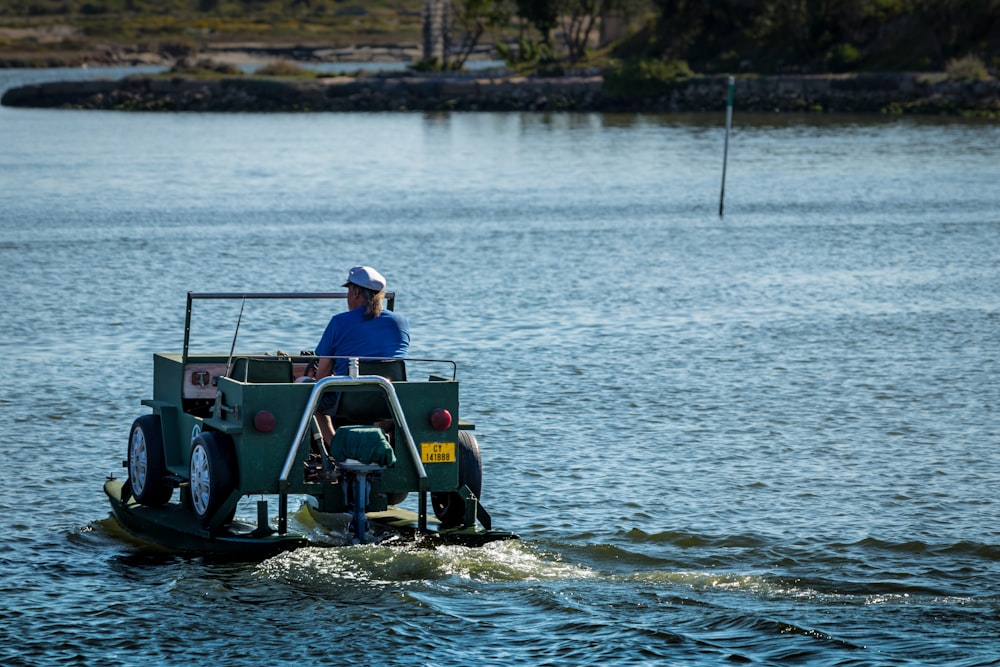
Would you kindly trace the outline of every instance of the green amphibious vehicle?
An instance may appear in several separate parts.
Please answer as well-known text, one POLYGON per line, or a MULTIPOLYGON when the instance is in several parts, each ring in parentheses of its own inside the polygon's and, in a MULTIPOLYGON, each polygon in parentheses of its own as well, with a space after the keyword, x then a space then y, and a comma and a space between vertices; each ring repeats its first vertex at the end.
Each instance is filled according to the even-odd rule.
MULTIPOLYGON (((135 419, 128 440, 125 481, 110 477, 104 487, 116 518, 129 534, 169 551, 257 558, 316 542, 308 529, 297 533, 289 528, 289 500, 292 496, 302 504, 295 514, 323 527, 340 527, 344 544, 403 539, 425 544, 453 543, 476 546, 517 536, 492 528, 490 515, 479 502, 482 484, 481 459, 472 424, 461 419, 456 363, 448 360, 351 358, 349 376, 310 377, 319 359, 310 353, 235 353, 244 307, 248 301, 269 300, 331 312, 330 300, 346 299, 345 293, 188 293, 183 351, 154 354, 154 396, 141 402, 152 411, 135 419), (191 351, 192 311, 197 302, 235 300, 241 304, 229 353, 196 354, 191 351), (320 404, 334 407, 335 434, 328 446, 321 437, 315 414, 320 404), (243 498, 256 496, 256 523, 235 518, 243 498), (411 493, 416 500, 415 510, 400 506, 411 493), (418 378, 421 368, 433 369, 418 378)), ((395 295, 388 293, 385 304, 392 309, 395 295)))

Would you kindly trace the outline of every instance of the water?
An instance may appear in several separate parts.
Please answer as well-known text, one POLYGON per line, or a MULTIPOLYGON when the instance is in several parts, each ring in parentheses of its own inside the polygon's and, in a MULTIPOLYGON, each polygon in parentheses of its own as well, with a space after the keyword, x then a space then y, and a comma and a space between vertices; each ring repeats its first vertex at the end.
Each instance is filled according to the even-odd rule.
MULTIPOLYGON (((1000 415, 1000 127, 995 122, 875 117, 740 116, 737 102, 723 221, 717 217, 723 116, 514 114, 131 114, 0 108, 0 436, 0 509, 9 521, 0 548, 0 663, 7 665, 290 664, 510 665, 788 663, 831 665, 997 664, 1000 628, 1000 415), (222 563, 147 553, 115 531, 100 484, 120 467, 129 426, 151 392, 151 352, 180 349, 185 290, 327 290, 355 263, 372 263, 386 275, 412 325, 414 356, 455 358, 463 381, 463 415, 475 421, 486 470, 484 500, 497 526, 520 533, 521 542, 417 552, 377 546, 301 550, 257 564, 222 563)), ((275 348, 313 347, 329 312, 287 320, 275 348)), ((1 72, 0 87, 38 78, 96 74, 91 72, 1 72)), ((218 335, 228 342, 236 314, 218 315, 218 335)))

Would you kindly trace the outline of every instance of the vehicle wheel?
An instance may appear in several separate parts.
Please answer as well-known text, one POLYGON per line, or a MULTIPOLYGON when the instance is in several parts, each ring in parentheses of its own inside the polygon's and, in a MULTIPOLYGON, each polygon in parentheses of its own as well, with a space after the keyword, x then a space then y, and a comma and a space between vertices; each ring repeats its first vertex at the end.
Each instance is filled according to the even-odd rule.
POLYGON ((191 507, 195 515, 204 523, 208 523, 236 487, 236 479, 237 471, 230 439, 222 434, 211 432, 201 432, 195 439, 192 445, 189 470, 190 487, 189 487, 191 507))
MULTIPOLYGON (((481 499, 482 483, 482 463, 478 443, 474 435, 468 431, 458 431, 458 458, 459 472, 458 487, 467 486, 477 498, 481 499)), ((435 515, 444 526, 453 526, 462 524, 465 518, 465 503, 460 494, 456 492, 431 493, 431 502, 435 515)))
POLYGON ((408 492, 399 492, 395 493, 386 493, 387 503, 390 505, 398 505, 405 501, 408 496, 408 492))
POLYGON ((134 421, 130 434, 128 448, 128 476, 132 494, 140 504, 158 506, 167 502, 171 497, 173 488, 166 475, 165 457, 159 416, 150 414, 140 417, 134 421))

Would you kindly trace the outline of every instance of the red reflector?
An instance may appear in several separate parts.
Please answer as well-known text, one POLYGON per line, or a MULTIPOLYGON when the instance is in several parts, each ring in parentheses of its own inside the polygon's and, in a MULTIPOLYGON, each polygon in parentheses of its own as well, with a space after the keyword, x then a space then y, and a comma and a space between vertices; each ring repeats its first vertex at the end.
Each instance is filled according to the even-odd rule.
POLYGON ((452 417, 449 411, 442 408, 433 410, 430 414, 429 418, 432 428, 441 431, 446 430, 452 425, 452 417))
POLYGON ((276 418, 270 411, 262 410, 255 413, 253 420, 255 429, 263 433, 269 433, 276 427, 276 418))

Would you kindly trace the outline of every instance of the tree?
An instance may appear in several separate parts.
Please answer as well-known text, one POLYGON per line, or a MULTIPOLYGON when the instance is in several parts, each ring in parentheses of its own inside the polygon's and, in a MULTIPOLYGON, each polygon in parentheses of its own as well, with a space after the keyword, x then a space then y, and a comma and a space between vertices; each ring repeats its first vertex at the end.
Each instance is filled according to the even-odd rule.
POLYGON ((609 9, 608 5, 613 5, 616 0, 562 0, 561 22, 563 29, 563 38, 567 48, 570 63, 577 63, 584 58, 587 46, 594 27, 598 18, 609 9))
POLYGON ((598 22, 603 21, 616 14, 625 17, 647 5, 639 0, 557 0, 557 7, 563 31, 563 39, 567 48, 569 61, 573 63, 579 62, 585 58, 588 45, 598 22))
POLYGON ((559 0, 516 0, 516 6, 517 14, 535 28, 542 37, 542 43, 551 46, 551 33, 558 22, 559 0))
POLYGON ((445 65, 450 68, 461 69, 474 50, 487 29, 495 29, 508 24, 515 10, 512 0, 460 0, 453 3, 452 12, 453 25, 459 27, 462 32, 458 55, 445 65))

